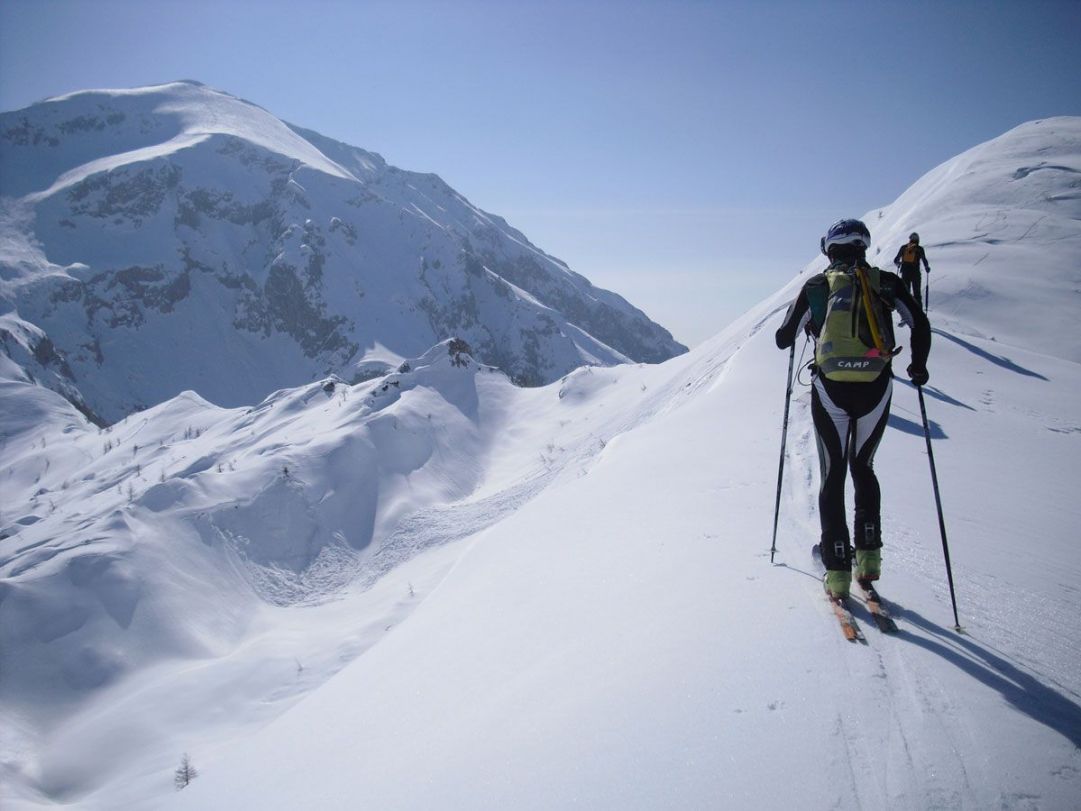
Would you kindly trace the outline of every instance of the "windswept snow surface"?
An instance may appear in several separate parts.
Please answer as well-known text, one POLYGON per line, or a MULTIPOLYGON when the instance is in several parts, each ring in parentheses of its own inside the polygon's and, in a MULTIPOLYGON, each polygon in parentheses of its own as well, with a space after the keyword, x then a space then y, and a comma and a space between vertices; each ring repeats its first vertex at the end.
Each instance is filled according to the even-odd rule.
POLYGON ((787 359, 772 341, 782 311, 817 263, 704 346, 661 365, 580 369, 548 387, 523 390, 444 343, 387 377, 354 386, 331 380, 276 393, 255 409, 222 410, 189 393, 102 432, 4 360, 2 600, 2 769, 6 804, 14 808, 430 808, 1075 808, 1081 792, 1081 553, 1078 549, 1081 365, 1068 335, 1056 334, 1079 304, 1081 119, 1029 123, 938 168, 868 222, 887 261, 910 230, 920 230, 933 268, 931 381, 925 390, 964 634, 955 634, 916 391, 898 379, 890 425, 876 463, 884 492, 884 595, 892 601, 901 632, 882 636, 857 605, 867 645, 847 643, 826 605, 808 553, 817 536, 817 467, 805 374, 793 393, 776 564, 768 559, 787 359), (1020 176, 997 216, 972 231, 1004 180, 1046 158, 1048 168, 1020 176), (184 752, 201 774, 180 793, 171 780, 184 752), (1041 225, 1015 233, 1028 211, 1041 225))

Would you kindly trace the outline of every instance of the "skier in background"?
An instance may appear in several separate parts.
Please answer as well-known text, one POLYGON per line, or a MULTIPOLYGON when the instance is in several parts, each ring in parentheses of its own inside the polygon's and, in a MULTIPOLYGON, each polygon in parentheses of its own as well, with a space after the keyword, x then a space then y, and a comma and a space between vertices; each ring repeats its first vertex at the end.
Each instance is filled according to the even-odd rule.
POLYGON ((914 232, 909 235, 909 242, 901 246, 894 259, 895 266, 899 268, 902 280, 910 288, 913 299, 922 309, 923 305, 921 290, 922 282, 919 265, 921 260, 927 273, 931 272, 924 249, 919 243, 919 234, 914 232))
POLYGON ((862 221, 849 219, 836 222, 821 240, 821 250, 831 260, 828 269, 806 281, 775 335, 778 348, 791 348, 801 330, 816 337, 815 365, 813 369, 811 409, 819 452, 821 476, 819 499, 821 538, 819 550, 827 571, 823 582, 830 597, 838 601, 848 597, 852 576, 853 550, 846 519, 845 500, 846 467, 850 467, 855 491, 855 559, 858 581, 867 587, 881 575, 881 491, 873 469, 873 457, 887 425, 892 392, 893 325, 892 312, 896 309, 911 329, 911 362, 906 370, 914 385, 921 386, 929 380, 926 364, 932 338, 927 318, 898 275, 869 266, 865 260, 871 234, 862 221))

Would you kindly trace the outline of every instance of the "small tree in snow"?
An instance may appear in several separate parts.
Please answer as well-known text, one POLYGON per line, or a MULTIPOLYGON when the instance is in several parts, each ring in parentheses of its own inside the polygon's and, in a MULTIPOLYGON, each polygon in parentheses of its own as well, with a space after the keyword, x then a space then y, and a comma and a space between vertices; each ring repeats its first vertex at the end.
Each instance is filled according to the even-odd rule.
POLYGON ((181 763, 174 773, 174 783, 178 791, 188 786, 193 779, 198 776, 198 772, 192 764, 190 760, 189 756, 186 752, 182 757, 181 763))

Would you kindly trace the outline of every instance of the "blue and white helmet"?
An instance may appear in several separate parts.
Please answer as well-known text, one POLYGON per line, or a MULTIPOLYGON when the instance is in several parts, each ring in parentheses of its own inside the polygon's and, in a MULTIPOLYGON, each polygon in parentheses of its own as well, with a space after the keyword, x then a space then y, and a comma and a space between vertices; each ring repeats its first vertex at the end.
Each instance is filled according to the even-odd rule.
POLYGON ((865 250, 869 248, 871 240, 869 230, 863 222, 855 219, 844 219, 836 222, 828 230, 826 235, 821 240, 820 246, 823 254, 829 256, 829 249, 834 246, 846 245, 856 247, 865 250))

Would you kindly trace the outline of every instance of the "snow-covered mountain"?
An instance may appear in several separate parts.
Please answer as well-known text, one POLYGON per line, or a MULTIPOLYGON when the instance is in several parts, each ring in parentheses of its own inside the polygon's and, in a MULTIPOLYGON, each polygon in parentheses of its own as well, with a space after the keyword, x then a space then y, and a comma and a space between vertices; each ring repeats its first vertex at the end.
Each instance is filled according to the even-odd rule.
POLYGON ((29 353, 34 375, 109 424, 190 388, 220 406, 251 405, 280 388, 336 374, 350 383, 370 378, 454 335, 468 341, 479 360, 499 366, 520 384, 546 384, 585 363, 660 362, 687 349, 615 293, 602 290, 534 246, 502 219, 478 209, 434 175, 403 172, 371 153, 282 122, 260 107, 196 83, 183 82, 131 90, 80 92, 0 115, 0 300, 6 319, 2 334, 9 353, 29 353))
POLYGON ((932 380, 925 389, 965 635, 954 632, 916 392, 898 380, 889 430, 875 464, 884 487, 884 594, 892 601, 902 633, 883 637, 858 608, 869 644, 847 644, 825 605, 807 550, 816 537, 816 459, 806 385, 797 385, 791 417, 776 566, 768 558, 787 361, 772 337, 785 306, 821 260, 709 342, 663 364, 582 368, 547 386, 523 390, 449 341, 409 359, 389 375, 356 384, 332 377, 275 392, 255 407, 221 408, 189 392, 102 430, 1 356, 3 535, 0 550, 0 780, 12 808, 471 808, 1072 808, 1081 792, 1081 629, 1074 620, 1081 583, 1079 479, 1081 367, 1072 333, 1058 334, 1081 298, 1081 118, 1057 118, 1023 125, 936 168, 891 205, 867 214, 878 256, 890 258, 910 230, 919 230, 931 262, 932 380), (178 794, 172 780, 185 752, 201 774, 178 794))

